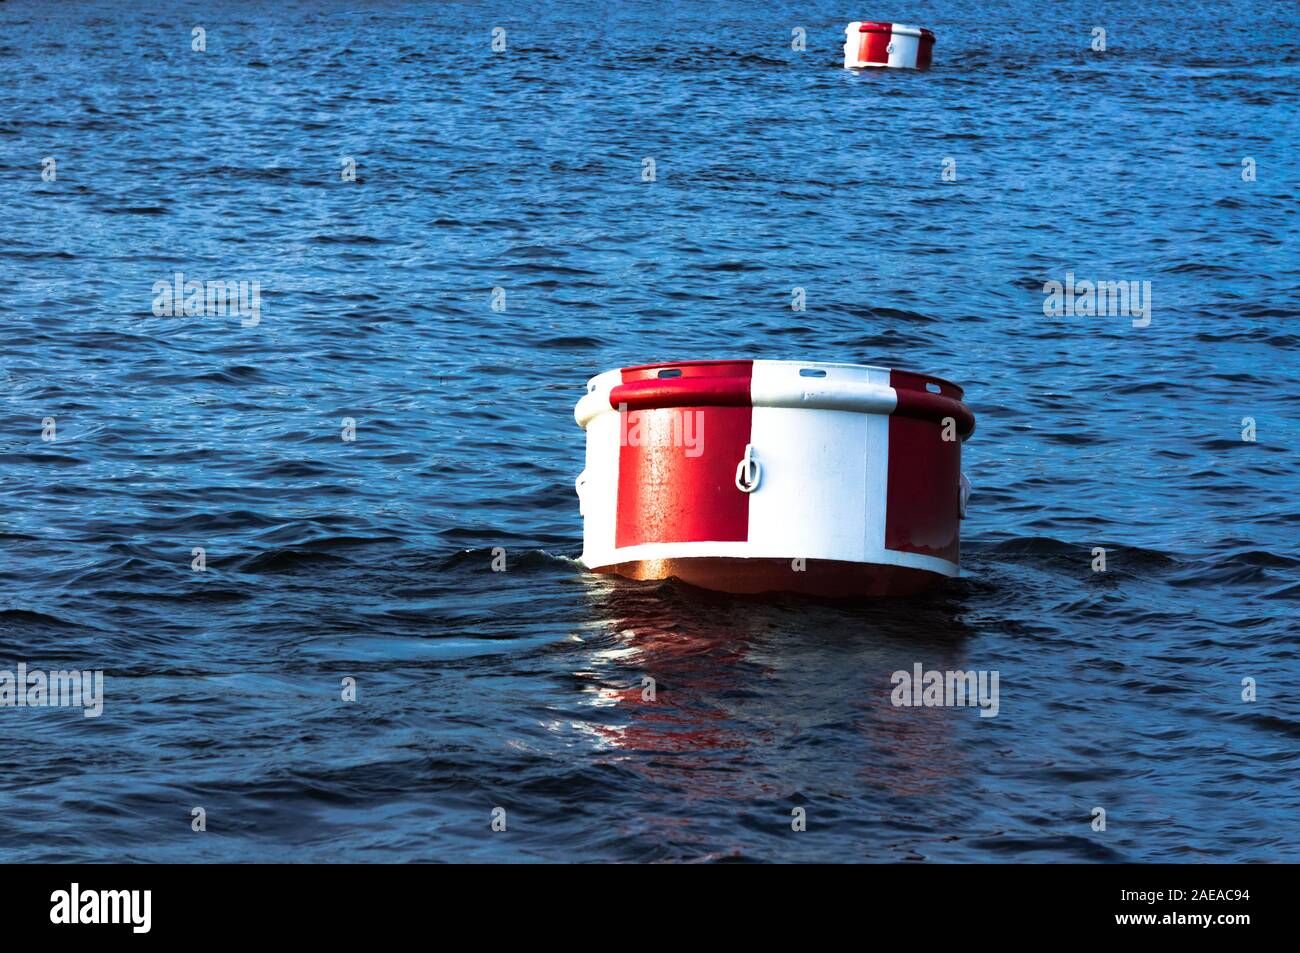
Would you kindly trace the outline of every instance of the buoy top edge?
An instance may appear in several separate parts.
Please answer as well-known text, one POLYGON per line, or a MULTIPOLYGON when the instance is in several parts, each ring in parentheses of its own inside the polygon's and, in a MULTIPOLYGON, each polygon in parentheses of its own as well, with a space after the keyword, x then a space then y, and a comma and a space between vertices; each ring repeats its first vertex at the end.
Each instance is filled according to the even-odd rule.
POLYGON ((868 32, 885 33, 918 37, 923 41, 933 43, 935 39, 935 34, 931 29, 906 24, 869 21, 855 21, 846 28, 846 33, 853 33, 856 26, 856 32, 864 33, 868 32))

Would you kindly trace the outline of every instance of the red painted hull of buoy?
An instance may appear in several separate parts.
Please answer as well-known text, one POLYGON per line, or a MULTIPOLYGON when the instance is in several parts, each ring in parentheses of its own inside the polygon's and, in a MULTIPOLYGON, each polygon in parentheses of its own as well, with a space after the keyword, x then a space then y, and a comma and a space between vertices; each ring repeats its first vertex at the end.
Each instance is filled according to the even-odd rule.
POLYGON ((915 595, 932 589, 944 582, 945 576, 927 571, 896 566, 881 566, 832 560, 806 560, 802 569, 796 569, 793 560, 771 558, 692 557, 676 559, 646 560, 615 564, 595 570, 637 580, 677 579, 700 588, 738 594, 790 593, 828 598, 863 598, 915 595))

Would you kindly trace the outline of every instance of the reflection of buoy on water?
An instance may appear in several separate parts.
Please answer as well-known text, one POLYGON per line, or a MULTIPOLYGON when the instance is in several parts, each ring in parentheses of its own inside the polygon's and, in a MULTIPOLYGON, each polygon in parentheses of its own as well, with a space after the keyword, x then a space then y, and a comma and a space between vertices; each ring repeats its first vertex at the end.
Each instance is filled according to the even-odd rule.
POLYGON ((935 37, 934 33, 927 29, 896 23, 854 21, 846 27, 845 56, 844 68, 884 67, 909 68, 925 70, 930 68, 935 37))
POLYGON ((576 484, 584 523, 583 563, 591 570, 642 579, 677 577, 701 587, 734 592, 794 591, 829 596, 908 594, 958 574, 959 526, 970 487, 960 469, 961 442, 974 431, 974 418, 956 385, 932 376, 863 365, 744 360, 656 364, 609 371, 591 379, 574 415, 587 434, 586 465, 576 484))

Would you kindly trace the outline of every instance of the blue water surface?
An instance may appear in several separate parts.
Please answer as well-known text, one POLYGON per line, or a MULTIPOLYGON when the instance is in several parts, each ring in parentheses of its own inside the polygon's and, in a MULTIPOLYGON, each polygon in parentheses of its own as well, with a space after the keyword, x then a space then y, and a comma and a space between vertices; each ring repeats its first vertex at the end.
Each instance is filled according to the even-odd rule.
POLYGON ((8 0, 0 15, 0 667, 104 669, 104 710, 0 707, 0 860, 1259 861, 1300 859, 1300 479, 1300 272, 1296 228, 1300 29, 1291 4, 922 0, 870 8, 831 3, 476 3, 208 2, 184 5, 8 0), (975 489, 963 541, 964 578, 925 598, 858 604, 731 596, 584 575, 574 483, 585 440, 571 413, 589 375, 624 364, 722 357, 849 361, 930 371, 962 384, 979 423, 963 459, 975 489), (844 24, 858 18, 912 20, 938 33, 933 71, 857 73, 840 68, 844 24), (891 673, 914 666, 1000 672, 1000 713, 891 705, 891 673), (1150 324, 1122 315, 1045 317, 1043 284, 1067 277, 1151 283, 1150 324), (258 281, 258 318, 155 314, 155 283, 258 281))

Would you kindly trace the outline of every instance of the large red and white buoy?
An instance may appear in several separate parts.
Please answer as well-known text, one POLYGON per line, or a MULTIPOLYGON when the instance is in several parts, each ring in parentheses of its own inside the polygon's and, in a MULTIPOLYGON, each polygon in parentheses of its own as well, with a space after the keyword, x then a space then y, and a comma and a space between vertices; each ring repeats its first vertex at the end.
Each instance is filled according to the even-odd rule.
POLYGON ((844 49, 844 68, 889 67, 925 70, 930 68, 936 35, 930 30, 905 24, 864 21, 854 21, 846 27, 846 39, 844 49))
POLYGON ((974 418, 956 385, 929 375, 852 364, 736 360, 656 364, 609 371, 591 379, 574 415, 587 434, 586 464, 576 483, 584 524, 583 563, 591 570, 642 579, 678 578, 703 587, 733 592, 793 591, 830 596, 907 594, 959 574, 959 528, 970 486, 961 472, 961 442, 974 431, 974 418))

